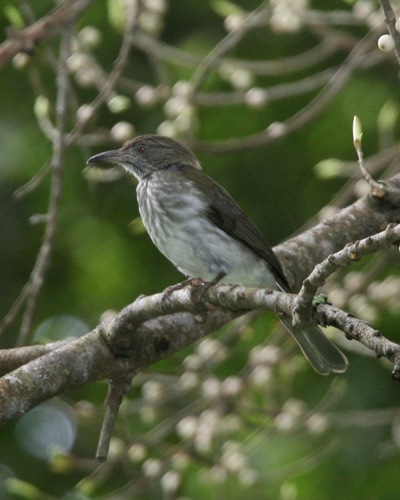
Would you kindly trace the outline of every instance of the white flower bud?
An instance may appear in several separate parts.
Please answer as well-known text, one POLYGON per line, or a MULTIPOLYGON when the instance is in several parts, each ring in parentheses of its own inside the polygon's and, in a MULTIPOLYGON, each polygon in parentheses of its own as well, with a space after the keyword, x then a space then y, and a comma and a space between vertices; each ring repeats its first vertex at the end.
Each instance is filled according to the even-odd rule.
POLYGON ((168 4, 167 0, 144 0, 143 4, 144 8, 150 10, 159 14, 163 14, 167 12, 168 4))
POLYGON ((228 376, 222 383, 222 392, 224 396, 233 397, 235 397, 239 395, 243 388, 243 382, 241 378, 234 376, 228 376))
POLYGON ((164 386, 160 383, 152 380, 148 380, 150 381, 145 382, 142 387, 142 391, 143 397, 150 401, 155 402, 157 402, 164 394, 164 386))
POLYGON ((93 419, 97 413, 95 405, 92 403, 86 400, 80 400, 82 401, 78 401, 74 406, 74 409, 80 420, 81 419, 93 419))
POLYGON ((237 13, 232 13, 227 16, 224 21, 224 26, 227 32, 230 32, 235 30, 239 28, 242 24, 245 16, 243 14, 237 13))
POLYGON ((393 39, 390 34, 386 34, 381 36, 378 40, 378 46, 381 51, 388 52, 394 49, 395 43, 393 39))
POLYGON ((87 68, 91 63, 92 65, 92 59, 88 55, 83 52, 78 51, 73 53, 68 57, 67 61, 67 65, 69 70, 74 73, 77 73, 79 70, 87 68))
POLYGON ((173 85, 172 90, 173 94, 182 98, 186 98, 190 97, 193 88, 191 83, 189 81, 179 80, 173 85))
POLYGON ((258 108, 264 106, 265 104, 268 100, 268 92, 264 89, 256 87, 253 87, 246 92, 245 97, 245 102, 249 107, 258 108))
POLYGON ((250 383, 256 387, 263 387, 269 384, 273 376, 271 368, 266 366, 258 365, 253 370, 250 375, 249 379, 250 383))
POLYGON ((78 85, 84 88, 88 88, 96 86, 99 82, 99 71, 93 66, 89 66, 79 69, 75 74, 75 79, 78 85))
POLYGON ((353 189, 354 189, 354 195, 358 198, 360 198, 370 193, 370 186, 364 179, 360 179, 360 180, 356 182, 353 189))
POLYGON ((168 118, 175 118, 181 114, 187 111, 188 105, 187 100, 179 96, 173 96, 167 100, 164 106, 164 110, 168 118))
POLYGON ((119 438, 113 437, 112 437, 110 441, 110 444, 108 454, 108 458, 111 460, 115 459, 121 456, 125 449, 125 445, 123 440, 119 438))
POLYGON ((185 371, 181 376, 179 379, 178 383, 179 389, 185 391, 189 391, 193 389, 197 386, 199 382, 199 378, 197 374, 192 371, 185 371))
POLYGON ((178 472, 170 470, 163 475, 160 481, 161 487, 165 494, 167 495, 176 492, 180 484, 181 480, 180 474, 178 472))
POLYGON ((197 351, 199 355, 202 359, 206 361, 211 358, 216 361, 223 361, 226 356, 226 349, 219 341, 209 338, 205 338, 199 343, 197 347, 197 351))
POLYGON ((185 369, 190 370, 196 371, 197 370, 202 366, 202 361, 199 355, 193 354, 187 355, 183 362, 185 369))
POLYGON ((248 89, 253 83, 253 76, 251 72, 244 68, 235 68, 230 76, 230 81, 233 87, 239 89, 248 89))
POLYGON ((50 108, 50 103, 47 97, 43 95, 39 95, 36 99, 34 105, 34 112, 37 118, 40 119, 48 116, 50 108))
POLYGON ((78 109, 76 113, 76 117, 78 121, 88 122, 93 116, 94 110, 93 106, 89 104, 82 104, 78 109))
POLYGON ((165 120, 164 122, 160 123, 160 124, 157 128, 157 134, 162 135, 174 138, 175 137, 177 137, 178 133, 178 129, 172 120, 165 120))
POLYGON ((13 67, 19 70, 24 69, 28 64, 31 59, 31 58, 28 54, 21 52, 15 55, 12 60, 13 67))
POLYGON ((289 398, 285 403, 283 407, 284 411, 289 413, 297 418, 301 417, 306 413, 307 409, 306 403, 302 400, 295 398, 289 398))
POLYGON ((356 18, 362 20, 367 20, 370 15, 374 13, 376 6, 374 2, 370 0, 359 0, 354 3, 353 10, 353 12, 356 18))
POLYGON ((120 113, 125 111, 130 107, 131 103, 131 101, 129 97, 122 95, 115 95, 110 99, 108 100, 107 105, 109 109, 112 113, 120 113))
POLYGON ((78 34, 78 38, 82 45, 88 48, 93 48, 99 45, 101 41, 102 36, 100 31, 96 27, 92 26, 85 26, 78 34))
POLYGON ((176 431, 178 435, 184 439, 191 439, 195 437, 198 427, 198 419, 193 416, 186 416, 177 423, 176 427, 176 431))
POLYGON ((241 451, 237 450, 229 449, 224 452, 221 458, 221 462, 225 467, 228 470, 232 472, 238 472, 244 469, 247 465, 247 458, 241 451))
POLYGON ((130 139, 132 139, 135 135, 135 129, 131 123, 124 121, 120 121, 113 126, 110 132, 113 139, 119 143, 123 143, 130 139))
POLYGON ((253 365, 274 365, 280 358, 280 351, 277 346, 269 345, 264 346, 256 346, 251 350, 250 355, 250 363, 253 365))
POLYGON ((148 107, 152 106, 157 103, 158 99, 157 90, 153 87, 149 85, 144 85, 136 92, 135 97, 136 101, 139 105, 144 107, 148 107))
POLYGON ((218 379, 211 377, 210 377, 203 382, 202 387, 202 393, 205 398, 209 399, 214 400, 220 397, 221 393, 221 383, 218 379))
POLYGON ((181 134, 191 130, 196 123, 196 121, 191 108, 188 107, 188 108, 178 116, 176 118, 174 121, 175 126, 178 132, 181 134))
POLYGON ((158 34, 161 30, 163 26, 162 18, 160 16, 157 12, 149 10, 144 10, 139 16, 138 23, 141 29, 146 32, 150 34, 154 35, 158 34))
POLYGON ((145 458, 147 454, 147 448, 142 444, 140 443, 136 443, 130 447, 127 453, 128 457, 131 461, 135 463, 142 462, 145 458))
POLYGON ((152 458, 148 458, 143 464, 142 469, 145 476, 151 478, 157 477, 161 472, 162 468, 162 464, 160 460, 152 458))
POLYGON ((295 428, 296 424, 298 420, 295 416, 291 414, 286 412, 281 412, 283 413, 278 414, 276 418, 275 419, 275 425, 278 430, 283 431, 289 431, 295 428))
POLYGON ((310 433, 318 435, 323 433, 328 429, 329 425, 329 424, 328 420, 326 416, 319 413, 314 413, 308 419, 307 418, 306 425, 310 433))
POLYGON ((267 131, 268 133, 271 138, 279 138, 283 136, 286 130, 286 126, 284 123, 278 122, 273 122, 267 127, 267 131))

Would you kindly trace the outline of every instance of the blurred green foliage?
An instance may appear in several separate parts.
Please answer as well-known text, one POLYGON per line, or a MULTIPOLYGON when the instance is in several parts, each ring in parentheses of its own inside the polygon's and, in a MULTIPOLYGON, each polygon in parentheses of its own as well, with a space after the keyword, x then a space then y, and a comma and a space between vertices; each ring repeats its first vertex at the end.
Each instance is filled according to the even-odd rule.
MULTIPOLYGON (((106 392, 105 382, 84 387, 63 396, 75 433, 75 445, 67 450, 51 449, 45 458, 36 456, 17 435, 23 419, 0 428, 0 498, 134 498, 123 489, 131 480, 139 483, 137 498, 241 498, 320 499, 348 498, 393 499, 399 494, 399 388, 391 384, 389 368, 372 358, 350 353, 350 370, 337 382, 313 374, 289 340, 283 343, 289 365, 273 366, 272 385, 240 398, 241 406, 230 403, 247 425, 232 433, 243 446, 251 466, 260 474, 256 482, 232 472, 225 480, 210 480, 213 460, 225 449, 223 437, 202 457, 190 446, 182 447, 190 462, 180 469, 172 460, 182 438, 173 430, 180 413, 198 415, 208 406, 198 386, 194 391, 194 404, 188 394, 178 397, 173 391, 191 354, 196 354, 197 346, 157 365, 151 372, 138 378, 120 415, 110 462, 99 469, 93 458, 103 412, 101 402, 106 392), (143 473, 142 462, 126 459, 126 443, 140 443, 150 436, 149 456, 180 471, 179 494, 168 496, 158 478, 143 473), (161 381, 167 404, 147 404, 141 386, 153 377, 161 381), (276 416, 283 413, 287 401, 302 401, 303 406, 292 427, 278 429, 276 416), (327 430, 306 429, 311 414, 325 413, 329 421, 327 430), (258 412, 246 408, 258 402, 258 412)), ((138 216, 133 180, 123 177, 112 183, 88 182, 83 173, 86 159, 98 148, 69 148, 65 163, 63 193, 55 248, 35 322, 36 341, 54 339, 95 327, 104 311, 120 309, 141 294, 153 294, 182 279, 178 272, 159 254, 146 234, 132 230, 131 222, 138 216)), ((266 234, 272 246, 292 234, 326 205, 345 180, 338 178, 323 181, 315 176, 312 166, 329 157, 351 162, 355 159, 350 128, 355 113, 363 122, 365 154, 374 154, 381 145, 377 117, 389 101, 399 106, 397 67, 387 61, 371 70, 357 73, 319 117, 287 137, 251 151, 213 155, 198 151, 204 170, 224 186, 266 234)), ((39 129, 33 110, 35 97, 27 72, 9 64, 1 70, 0 89, 0 317, 4 316, 28 279, 43 237, 43 224, 30 224, 31 217, 47 211, 49 192, 49 177, 34 191, 17 200, 12 194, 34 176, 51 157, 51 145, 39 129)), ((197 113, 198 139, 215 140, 244 136, 264 129, 272 122, 284 120, 303 107, 316 92, 276 101, 257 109, 239 105, 202 107, 197 113)), ((208 2, 170 0, 161 39, 176 47, 204 57, 225 34, 221 18, 208 2)), ((230 353, 226 360, 202 368, 201 376, 221 379, 245 373, 250 349, 266 341, 266 332, 276 327, 274 317, 264 314, 232 340, 228 328, 212 337, 223 339, 230 353)), ((283 35, 259 28, 228 55, 247 59, 284 58, 312 47, 316 39, 309 31, 283 35)), ((107 71, 112 67, 121 42, 120 33, 109 25, 106 2, 96 1, 77 26, 94 25, 102 32, 102 42, 93 52, 107 71)), ((117 117, 105 108, 98 113, 96 124, 110 129, 118 119, 133 123, 138 133, 154 133, 165 116, 160 103, 149 110, 136 103, 117 117)), ((156 81, 155 66, 138 50, 133 50, 126 74, 150 85, 156 81)), ((31 65, 37 64, 50 99, 56 94, 53 72, 43 64, 46 46, 37 47, 31 65)), ((194 69, 169 62, 163 67, 171 83, 189 78, 194 69)), ((399 314, 378 316, 379 325, 389 338, 397 338, 399 314)), ((254 86, 269 86, 290 81, 291 76, 255 77, 254 86)), ((16 321, 0 339, 2 348, 13 346, 19 327, 16 321)), ((52 9, 52 1, 27 1, 38 18, 52 9)), ((230 86, 213 73, 203 88, 221 92, 230 86)), ((96 89, 73 86, 80 102, 90 102, 96 95, 96 89)), ((41 411, 63 411, 58 401, 45 403, 41 411)), ((258 1, 237 1, 240 9, 256 8, 258 1)), ((1 7, 0 18, 2 34, 9 23, 1 7)), ((367 30, 360 26, 346 29, 354 37, 367 30)), ((56 55, 59 39, 56 35, 48 44, 56 55)), ((351 2, 337 2, 335 7, 349 11, 351 2)), ((6 3, 18 9, 24 2, 10 1, 6 3)), ((229 2, 221 2, 217 10, 229 8, 229 2)), ((321 1, 314 8, 332 8, 321 1)), ((281 341, 280 332, 270 336, 281 341)))

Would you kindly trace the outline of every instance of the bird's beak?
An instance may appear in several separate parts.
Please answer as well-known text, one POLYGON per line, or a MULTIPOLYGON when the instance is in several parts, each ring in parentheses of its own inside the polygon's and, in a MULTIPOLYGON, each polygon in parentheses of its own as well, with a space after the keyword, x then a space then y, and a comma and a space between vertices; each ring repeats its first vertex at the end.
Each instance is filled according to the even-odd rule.
POLYGON ((92 164, 105 162, 103 163, 110 163, 120 165, 126 161, 127 154, 123 151, 119 150, 111 150, 104 152, 100 153, 89 158, 86 163, 89 165, 92 164))

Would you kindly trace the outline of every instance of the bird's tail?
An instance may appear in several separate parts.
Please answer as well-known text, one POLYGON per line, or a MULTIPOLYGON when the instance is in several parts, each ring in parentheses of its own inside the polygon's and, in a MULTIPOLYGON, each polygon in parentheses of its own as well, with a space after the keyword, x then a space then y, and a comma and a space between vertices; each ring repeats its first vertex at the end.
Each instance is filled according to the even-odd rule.
POLYGON ((290 316, 284 316, 280 318, 295 339, 307 359, 315 370, 322 375, 327 375, 332 372, 336 372, 340 373, 346 370, 348 363, 347 359, 343 353, 326 337, 319 327, 310 324, 300 328, 294 327, 290 316))

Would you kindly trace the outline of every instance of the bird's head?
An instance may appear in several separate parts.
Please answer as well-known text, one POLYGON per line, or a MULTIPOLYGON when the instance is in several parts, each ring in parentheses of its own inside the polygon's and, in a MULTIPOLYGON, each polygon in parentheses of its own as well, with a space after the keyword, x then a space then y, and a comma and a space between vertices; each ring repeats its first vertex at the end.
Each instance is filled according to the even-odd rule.
POLYGON ((89 158, 87 164, 102 163, 110 163, 122 166, 125 170, 132 174, 139 180, 155 171, 163 169, 175 164, 189 164, 197 168, 201 168, 199 163, 192 151, 177 141, 168 137, 148 134, 139 136, 126 144, 120 149, 103 152, 89 158))

